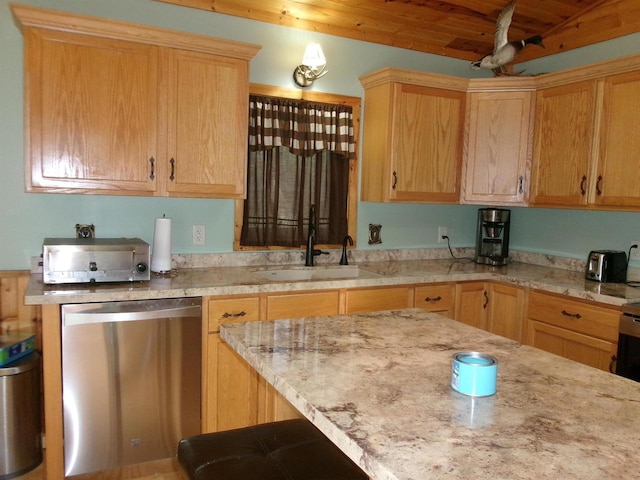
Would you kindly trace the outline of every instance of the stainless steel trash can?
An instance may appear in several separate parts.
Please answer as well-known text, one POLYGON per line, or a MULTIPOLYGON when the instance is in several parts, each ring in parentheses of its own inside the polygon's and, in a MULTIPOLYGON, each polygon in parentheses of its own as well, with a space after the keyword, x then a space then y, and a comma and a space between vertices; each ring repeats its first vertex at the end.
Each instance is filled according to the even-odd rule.
POLYGON ((34 352, 22 358, 0 368, 0 480, 4 480, 21 475, 35 468, 42 462, 40 384, 41 357, 38 352, 34 352))

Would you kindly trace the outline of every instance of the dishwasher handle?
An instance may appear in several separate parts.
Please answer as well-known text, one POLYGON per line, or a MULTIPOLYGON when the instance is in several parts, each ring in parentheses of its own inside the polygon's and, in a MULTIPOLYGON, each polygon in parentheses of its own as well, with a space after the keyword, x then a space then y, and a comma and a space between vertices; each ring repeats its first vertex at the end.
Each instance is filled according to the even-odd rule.
POLYGON ((201 297, 189 298, 133 301, 90 304, 84 304, 62 305, 63 326, 67 327, 78 325, 162 319, 193 317, 201 318, 201 297))

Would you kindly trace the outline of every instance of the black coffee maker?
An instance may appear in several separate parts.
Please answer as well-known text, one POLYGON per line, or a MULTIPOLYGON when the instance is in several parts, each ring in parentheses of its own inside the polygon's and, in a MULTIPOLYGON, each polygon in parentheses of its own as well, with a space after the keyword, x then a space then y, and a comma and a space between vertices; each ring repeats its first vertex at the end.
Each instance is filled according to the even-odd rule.
POLYGON ((477 235, 476 250, 476 263, 498 266, 507 264, 509 243, 510 210, 497 208, 483 208, 478 211, 477 235))

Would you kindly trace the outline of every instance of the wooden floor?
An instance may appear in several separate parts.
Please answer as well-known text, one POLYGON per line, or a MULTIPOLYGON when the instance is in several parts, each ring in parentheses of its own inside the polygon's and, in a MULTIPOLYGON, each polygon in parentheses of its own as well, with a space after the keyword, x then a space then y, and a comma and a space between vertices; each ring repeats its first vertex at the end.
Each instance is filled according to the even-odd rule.
MULTIPOLYGON (((75 480, 187 480, 186 474, 184 475, 175 459, 167 459, 129 466, 114 470, 80 475, 65 478, 75 480)), ((44 470, 42 464, 40 466, 24 475, 15 478, 17 480, 44 480, 44 470)))

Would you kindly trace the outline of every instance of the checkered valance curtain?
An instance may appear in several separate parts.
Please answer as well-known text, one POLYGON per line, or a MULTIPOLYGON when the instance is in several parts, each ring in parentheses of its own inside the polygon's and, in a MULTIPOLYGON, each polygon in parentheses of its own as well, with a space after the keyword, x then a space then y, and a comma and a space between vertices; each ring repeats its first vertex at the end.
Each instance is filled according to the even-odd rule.
POLYGON ((321 151, 326 151, 342 155, 348 159, 355 158, 355 149, 352 106, 316 103, 273 97, 251 95, 249 105, 249 151, 257 151, 266 150, 275 147, 286 147, 295 155, 310 156, 321 151))
POLYGON ((348 225, 347 214, 350 160, 356 156, 353 129, 352 107, 334 104, 309 103, 304 101, 252 95, 250 99, 248 168, 247 173, 247 197, 244 203, 243 224, 240 239, 241 246, 262 247, 299 247, 305 245, 308 230, 310 206, 314 204, 316 213, 316 244, 339 245, 347 233, 348 225))

